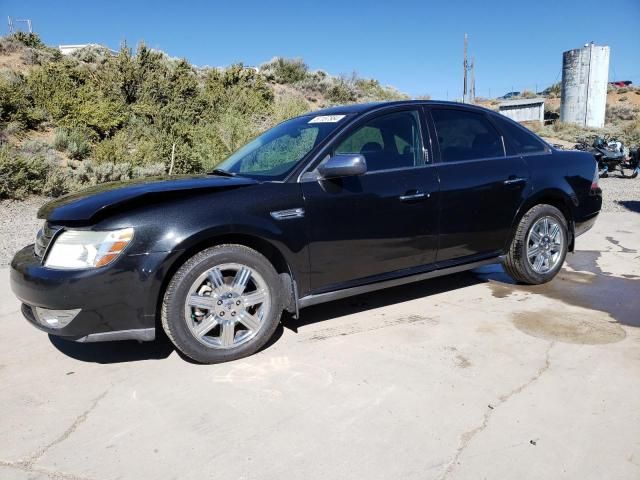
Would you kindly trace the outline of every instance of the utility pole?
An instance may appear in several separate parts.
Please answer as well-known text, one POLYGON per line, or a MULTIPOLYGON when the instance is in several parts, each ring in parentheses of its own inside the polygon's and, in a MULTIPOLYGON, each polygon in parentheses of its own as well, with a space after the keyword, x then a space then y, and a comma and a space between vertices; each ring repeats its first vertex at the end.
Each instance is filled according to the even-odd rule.
POLYGON ((468 62, 467 58, 468 46, 468 35, 466 32, 464 35, 464 47, 463 70, 464 74, 463 81, 463 103, 467 103, 467 97, 468 91, 467 84, 468 62))
POLYGON ((475 103, 475 57, 472 57, 470 69, 471 69, 471 73, 470 92, 470 103, 475 103))

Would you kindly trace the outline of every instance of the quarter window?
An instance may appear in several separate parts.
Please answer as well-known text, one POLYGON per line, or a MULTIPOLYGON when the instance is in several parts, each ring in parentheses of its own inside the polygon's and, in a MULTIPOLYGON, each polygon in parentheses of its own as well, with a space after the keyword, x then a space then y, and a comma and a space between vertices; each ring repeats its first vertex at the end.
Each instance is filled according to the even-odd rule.
POLYGON ((524 128, 505 118, 500 115, 494 115, 493 117, 501 130, 505 135, 509 148, 509 153, 514 155, 523 154, 529 154, 542 153, 546 151, 546 146, 535 136, 524 128))
POLYGON ((484 114, 455 109, 433 109, 432 114, 439 143, 441 159, 444 162, 448 162, 497 157, 504 157, 504 151, 501 137, 484 114))
POLYGON ((365 157, 368 171, 375 171, 423 165, 422 146, 420 137, 419 118, 416 111, 404 111, 384 115, 375 118, 358 128, 344 139, 334 151, 334 154, 360 153, 365 157))

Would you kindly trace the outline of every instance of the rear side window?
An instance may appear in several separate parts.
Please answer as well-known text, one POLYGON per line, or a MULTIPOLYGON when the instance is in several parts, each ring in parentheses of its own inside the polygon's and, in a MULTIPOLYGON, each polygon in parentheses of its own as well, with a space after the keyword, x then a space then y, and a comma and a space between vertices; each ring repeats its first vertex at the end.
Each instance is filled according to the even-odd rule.
POLYGON ((500 115, 494 115, 493 117, 499 128, 505 136, 508 146, 509 153, 513 155, 542 153, 546 151, 546 146, 535 136, 524 128, 516 124, 500 115))
POLYGON ((433 109, 431 113, 433 118, 440 149, 441 161, 448 162, 497 157, 505 156, 501 137, 484 114, 454 109, 433 109))

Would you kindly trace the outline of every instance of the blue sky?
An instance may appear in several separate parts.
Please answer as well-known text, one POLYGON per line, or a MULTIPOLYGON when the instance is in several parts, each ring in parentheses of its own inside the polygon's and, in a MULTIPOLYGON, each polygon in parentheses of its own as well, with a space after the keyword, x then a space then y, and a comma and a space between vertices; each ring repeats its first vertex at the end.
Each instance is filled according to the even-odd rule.
POLYGON ((476 57, 476 94, 483 96, 496 96, 512 89, 542 89, 560 78, 562 52, 590 41, 611 46, 610 79, 628 79, 640 84, 640 0, 618 0, 606 3, 594 0, 540 0, 524 2, 500 0, 468 1, 452 0, 392 1, 264 1, 244 0, 217 2, 164 1, 146 2, 111 0, 107 2, 76 1, 0 0, 0 15, 32 19, 34 28, 47 44, 100 43, 116 49, 124 39, 132 46, 143 40, 149 46, 161 49, 173 56, 184 57, 195 64, 221 66, 241 61, 248 65, 257 65, 275 56, 302 57, 312 69, 323 69, 333 74, 349 74, 354 71, 364 77, 372 77, 414 96, 427 94, 440 99, 460 97, 461 92, 463 33, 470 33, 470 53, 476 57))

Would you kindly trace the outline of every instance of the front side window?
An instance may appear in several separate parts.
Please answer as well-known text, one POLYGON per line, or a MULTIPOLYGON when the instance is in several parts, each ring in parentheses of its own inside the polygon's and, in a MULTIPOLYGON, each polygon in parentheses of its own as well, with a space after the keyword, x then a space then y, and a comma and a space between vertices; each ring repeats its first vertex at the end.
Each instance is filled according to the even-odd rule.
POLYGON ((334 154, 360 153, 365 157, 368 171, 375 171, 423 165, 422 146, 419 125, 419 118, 416 111, 403 111, 379 116, 367 122, 348 135, 334 150, 334 154))
POLYGON ((531 154, 542 153, 546 151, 546 147, 543 142, 525 128, 515 124, 501 115, 497 114, 492 117, 504 134, 509 145, 510 154, 516 155, 521 154, 531 154))
POLYGON ((342 124, 346 121, 346 115, 335 115, 333 116, 308 116, 298 117, 284 122, 267 131, 235 152, 216 168, 245 176, 275 180, 283 179, 311 150, 342 124))
POLYGON ((432 115, 436 130, 440 150, 441 160, 447 162, 499 157, 505 156, 501 137, 489 121, 483 114, 455 109, 432 109, 432 115))

